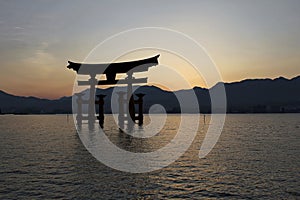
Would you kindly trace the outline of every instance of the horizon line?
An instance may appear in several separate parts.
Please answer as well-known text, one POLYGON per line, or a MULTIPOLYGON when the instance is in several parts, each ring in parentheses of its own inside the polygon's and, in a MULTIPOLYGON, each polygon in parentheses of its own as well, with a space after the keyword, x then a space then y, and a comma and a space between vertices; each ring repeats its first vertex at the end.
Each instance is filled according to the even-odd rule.
MULTIPOLYGON (((271 80, 273 81, 279 79, 284 79, 288 81, 290 81, 296 78, 300 77, 300 74, 291 78, 287 78, 283 76, 279 76, 275 78, 248 78, 230 82, 226 82, 222 81, 223 82, 218 82, 213 86, 209 88, 207 88, 199 86, 195 86, 191 88, 174 90, 167 90, 160 87, 156 85, 147 85, 149 84, 144 85, 140 85, 140 87, 143 86, 155 87, 167 92, 176 92, 178 91, 189 90, 197 88, 205 89, 209 90, 219 84, 229 84, 240 83, 245 81, 264 80, 271 80)), ((29 96, 20 96, 16 94, 8 92, 2 89, 0 89, 0 93, 1 92, 14 96, 29 98, 31 97, 34 98, 50 100, 58 100, 65 97, 69 97, 73 95, 67 96, 63 96, 56 98, 50 99, 52 98, 47 98, 35 96, 27 95, 29 96)), ((112 87, 102 88, 95 88, 105 90, 116 87, 127 87, 125 86, 110 86, 112 87)))

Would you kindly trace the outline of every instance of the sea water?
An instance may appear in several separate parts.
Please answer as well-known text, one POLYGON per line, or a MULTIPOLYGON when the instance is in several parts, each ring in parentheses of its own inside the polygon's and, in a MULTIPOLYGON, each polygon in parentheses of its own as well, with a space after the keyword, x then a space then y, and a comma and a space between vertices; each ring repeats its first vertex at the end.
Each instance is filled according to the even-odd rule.
MULTIPOLYGON (((196 199, 222 198, 239 199, 256 199, 260 198, 269 199, 300 199, 300 114, 228 114, 221 136, 212 151, 205 158, 199 159, 199 150, 209 124, 209 115, 206 116, 206 125, 202 116, 199 120, 200 124, 197 135, 189 149, 175 162, 164 168, 153 172, 137 174, 123 172, 109 168, 94 158, 85 148, 78 136, 71 116, 61 115, 0 115, 0 199, 34 199, 38 198, 49 199, 149 199, 183 198, 196 199)), ((107 136, 115 145, 132 152, 149 152, 162 147, 167 144, 176 134, 180 120, 180 115, 169 115, 164 128, 153 138, 144 139, 131 137, 130 142, 118 130, 110 115, 106 115, 104 129, 107 136)))

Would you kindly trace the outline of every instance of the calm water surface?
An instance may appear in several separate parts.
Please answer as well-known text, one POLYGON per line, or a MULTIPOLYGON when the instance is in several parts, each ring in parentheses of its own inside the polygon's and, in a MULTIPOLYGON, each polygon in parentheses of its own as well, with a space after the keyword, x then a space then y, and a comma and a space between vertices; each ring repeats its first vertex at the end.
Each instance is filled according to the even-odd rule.
MULTIPOLYGON (((244 199, 300 199, 300 114, 259 114, 257 115, 227 115, 226 122, 221 136, 215 147, 205 159, 198 159, 199 150, 207 125, 203 125, 203 117, 195 140, 188 151, 178 160, 166 168, 154 172, 141 174, 135 174, 120 172, 105 166, 95 159, 83 146, 77 134, 72 120, 67 121, 66 115, 16 116, 10 115, 0 116, 0 199, 35 199, 39 198, 74 199, 179 199, 187 198, 192 199, 213 199, 217 198, 244 199)), ((143 143, 138 139, 124 140, 112 123, 109 122, 110 116, 106 117, 105 130, 112 142, 125 149, 138 152, 148 151, 162 147, 175 135, 180 119, 180 115, 170 115, 163 130, 156 138, 151 138, 143 143)))

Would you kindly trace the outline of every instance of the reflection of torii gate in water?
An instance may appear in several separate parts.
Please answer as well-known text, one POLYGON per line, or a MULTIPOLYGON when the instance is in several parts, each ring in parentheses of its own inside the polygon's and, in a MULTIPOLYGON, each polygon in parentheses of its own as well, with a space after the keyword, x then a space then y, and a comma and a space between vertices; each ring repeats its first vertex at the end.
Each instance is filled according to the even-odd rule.
POLYGON ((116 85, 127 84, 127 99, 124 99, 125 92, 119 92, 119 115, 118 119, 120 128, 124 129, 124 122, 127 121, 128 123, 128 128, 132 127, 135 120, 138 120, 140 126, 143 124, 143 98, 144 94, 137 94, 138 98, 137 100, 134 100, 132 93, 132 85, 139 83, 147 83, 147 78, 134 78, 132 74, 139 72, 144 72, 148 71, 148 68, 154 66, 158 64, 158 59, 159 55, 141 60, 130 61, 126 62, 111 63, 101 64, 95 64, 75 63, 68 60, 69 66, 68 64, 67 68, 72 69, 81 75, 89 75, 90 79, 86 81, 78 81, 78 85, 81 86, 89 85, 89 100, 83 100, 81 93, 77 94, 77 123, 80 125, 84 119, 88 120, 89 124, 93 124, 96 118, 95 113, 95 103, 99 105, 99 115, 98 117, 100 126, 103 127, 104 117, 104 112, 103 108, 105 95, 97 95, 99 99, 95 102, 95 93, 96 85, 116 85), (88 116, 82 116, 82 104, 88 104, 88 116), (127 73, 127 78, 118 80, 116 78, 116 74, 122 74, 127 73), (97 80, 95 76, 102 74, 106 74, 106 80, 97 80), (138 117, 135 116, 135 111, 134 104, 138 104, 139 108, 138 117), (124 110, 124 105, 126 105, 126 110, 124 110))

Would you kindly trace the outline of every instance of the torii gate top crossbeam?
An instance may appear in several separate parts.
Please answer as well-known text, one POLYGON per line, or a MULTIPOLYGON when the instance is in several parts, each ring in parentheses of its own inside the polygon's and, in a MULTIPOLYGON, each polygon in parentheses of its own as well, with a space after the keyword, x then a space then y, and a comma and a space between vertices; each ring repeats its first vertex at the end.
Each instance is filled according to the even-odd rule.
POLYGON ((110 81, 114 81, 117 73, 126 73, 130 71, 131 72, 143 72, 148 70, 148 68, 154 66, 158 64, 158 57, 161 55, 156 55, 156 56, 140 60, 131 61, 114 63, 94 64, 77 63, 69 61, 68 60, 69 66, 68 64, 67 68, 72 69, 77 72, 77 74, 87 75, 106 74, 107 80, 110 81))

